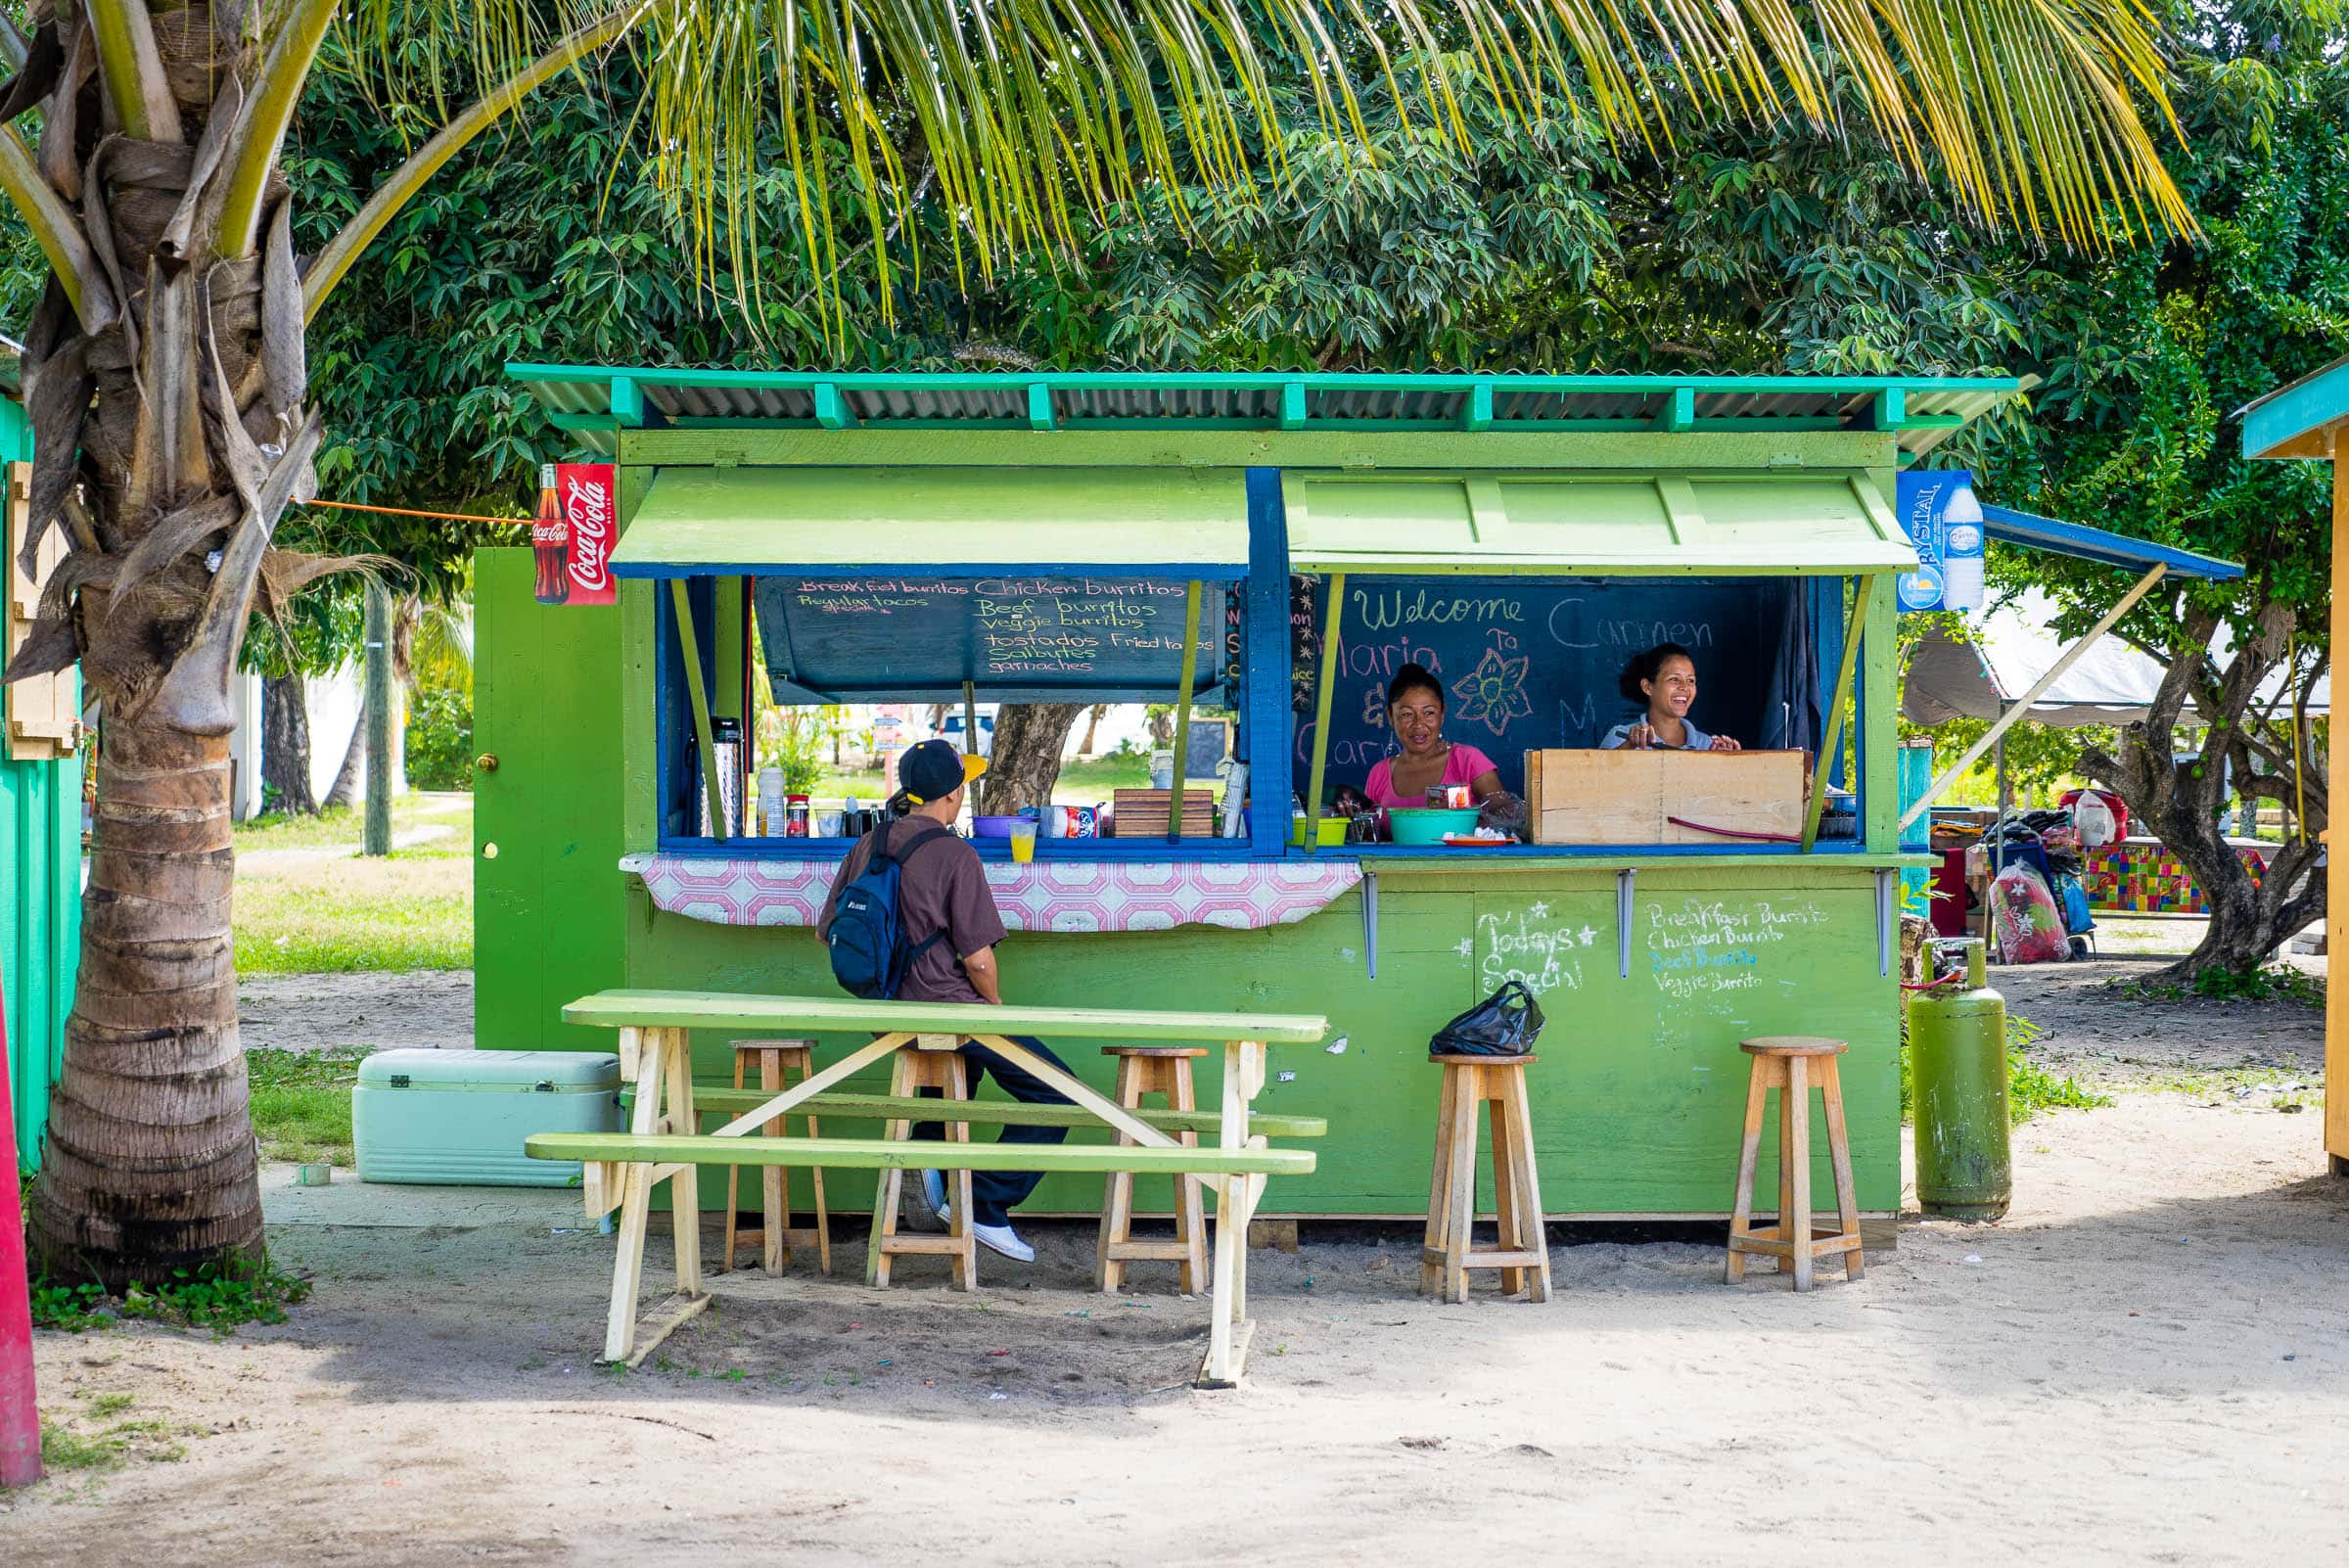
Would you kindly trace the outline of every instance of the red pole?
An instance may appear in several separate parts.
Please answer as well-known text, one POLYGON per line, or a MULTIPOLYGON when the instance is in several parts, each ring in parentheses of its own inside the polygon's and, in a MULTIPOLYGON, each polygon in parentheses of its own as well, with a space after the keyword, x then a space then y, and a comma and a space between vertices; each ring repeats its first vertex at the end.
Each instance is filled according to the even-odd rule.
POLYGON ((8 1059, 4 997, 0 997, 0 1486, 25 1486, 42 1476, 40 1433, 35 1401, 27 1266, 8 1059))

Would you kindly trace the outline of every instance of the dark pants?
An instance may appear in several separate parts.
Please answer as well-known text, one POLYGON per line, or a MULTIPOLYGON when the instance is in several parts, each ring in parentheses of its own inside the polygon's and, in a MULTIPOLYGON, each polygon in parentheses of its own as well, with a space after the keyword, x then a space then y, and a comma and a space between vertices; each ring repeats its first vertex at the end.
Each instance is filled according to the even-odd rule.
MULTIPOLYGON (((968 1065, 969 1088, 975 1096, 989 1072, 1011 1098, 1022 1103, 1070 1104, 1068 1097, 1025 1069, 1010 1062, 988 1046, 967 1042, 958 1049, 968 1065)), ((1008 1223, 1008 1211, 1025 1200, 1043 1177, 1040 1172, 973 1172, 973 1223, 995 1226, 1008 1223)), ((1003 1128, 996 1141, 1002 1144, 1057 1145, 1066 1139, 1067 1128, 1013 1125, 1003 1128)), ((1029 1051, 1059 1068, 1067 1065, 1034 1038, 1008 1037, 1029 1051)), ((911 1130, 915 1139, 944 1140, 944 1132, 941 1123, 923 1123, 911 1130)), ((939 1091, 925 1088, 921 1094, 935 1097, 939 1091)))

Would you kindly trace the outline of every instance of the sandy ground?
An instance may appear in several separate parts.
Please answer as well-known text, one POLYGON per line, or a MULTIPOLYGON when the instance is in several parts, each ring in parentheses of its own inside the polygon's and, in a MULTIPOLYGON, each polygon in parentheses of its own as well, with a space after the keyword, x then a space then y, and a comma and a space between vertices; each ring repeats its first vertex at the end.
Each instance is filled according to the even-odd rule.
POLYGON ((2092 1086, 2108 1089, 2173 1085, 2200 1091, 2212 1080, 2226 1087, 2278 1096, 2318 1088, 2323 1083, 2324 1032, 2322 1008, 2281 995, 2263 1001, 2208 1000, 2189 994, 2147 997, 2142 988, 2170 959, 2158 956, 2122 956, 2074 963, 2006 967, 1994 970, 1990 983, 2004 995, 2010 1014, 2027 1019, 2042 1032, 2028 1048, 2036 1061, 2092 1086))
POLYGON ((422 970, 399 973, 367 972, 249 977, 239 983, 239 1020, 242 1042, 249 1048, 311 1049, 361 1044, 382 1049, 408 1047, 470 1049, 473 1044, 473 977, 471 971, 422 970))
POLYGON ((1201 1352, 1204 1309, 1153 1277, 1123 1301, 1088 1294, 1090 1231, 1039 1225, 1046 1255, 1030 1269, 990 1261, 974 1296, 946 1293, 919 1264, 889 1293, 811 1274, 720 1276, 716 1308, 634 1375, 591 1371, 610 1251, 555 1194, 520 1194, 460 1223, 428 1205, 413 1229, 304 1222, 274 1225, 272 1247, 319 1284, 291 1323, 217 1340, 144 1326, 37 1338, 43 1407, 80 1427, 107 1392, 186 1432, 184 1458, 62 1478, 0 1502, 0 1555, 13 1565, 178 1564, 217 1558, 310 1564, 646 1564, 695 1561, 1308 1564, 1457 1560, 1466 1550, 1627 1563, 1870 1561, 1962 1542, 1967 1561, 2094 1564, 2328 1562, 2349 1533, 2338 1438, 2349 1418, 2349 1184, 2322 1177, 2314 1118, 2135 1092, 2108 1110, 2051 1115, 2017 1133, 2017 1208, 1996 1227, 1913 1222, 1859 1282, 1796 1297, 1771 1276, 1728 1290, 1714 1247, 1689 1243, 1558 1245, 1552 1304, 1421 1302, 1405 1236, 1337 1229, 1253 1263, 1258 1350, 1244 1389, 1211 1396, 1183 1386, 1201 1352))

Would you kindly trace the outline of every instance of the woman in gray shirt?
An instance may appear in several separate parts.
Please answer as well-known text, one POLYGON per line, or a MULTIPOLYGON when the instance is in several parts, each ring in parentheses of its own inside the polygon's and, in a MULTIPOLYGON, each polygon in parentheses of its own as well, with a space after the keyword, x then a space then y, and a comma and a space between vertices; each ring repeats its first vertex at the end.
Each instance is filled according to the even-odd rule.
POLYGON ((1644 710, 1640 717, 1613 727, 1600 742, 1601 749, 1658 749, 1738 751, 1741 744, 1729 737, 1708 735, 1686 718, 1696 695, 1697 685, 1692 657, 1684 647, 1668 641, 1633 657, 1619 677, 1619 689, 1625 700, 1644 710))

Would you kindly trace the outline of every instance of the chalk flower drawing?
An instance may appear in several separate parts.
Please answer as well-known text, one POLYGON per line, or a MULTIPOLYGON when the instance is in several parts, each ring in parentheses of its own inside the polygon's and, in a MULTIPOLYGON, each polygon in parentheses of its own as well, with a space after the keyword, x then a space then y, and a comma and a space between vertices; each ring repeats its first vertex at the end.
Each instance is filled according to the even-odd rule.
POLYGON ((1531 657, 1505 658, 1498 649, 1487 647, 1477 668, 1451 688, 1460 700, 1459 717, 1464 721, 1484 724, 1494 736, 1502 735, 1512 720, 1531 715, 1532 708, 1525 689, 1531 657))

